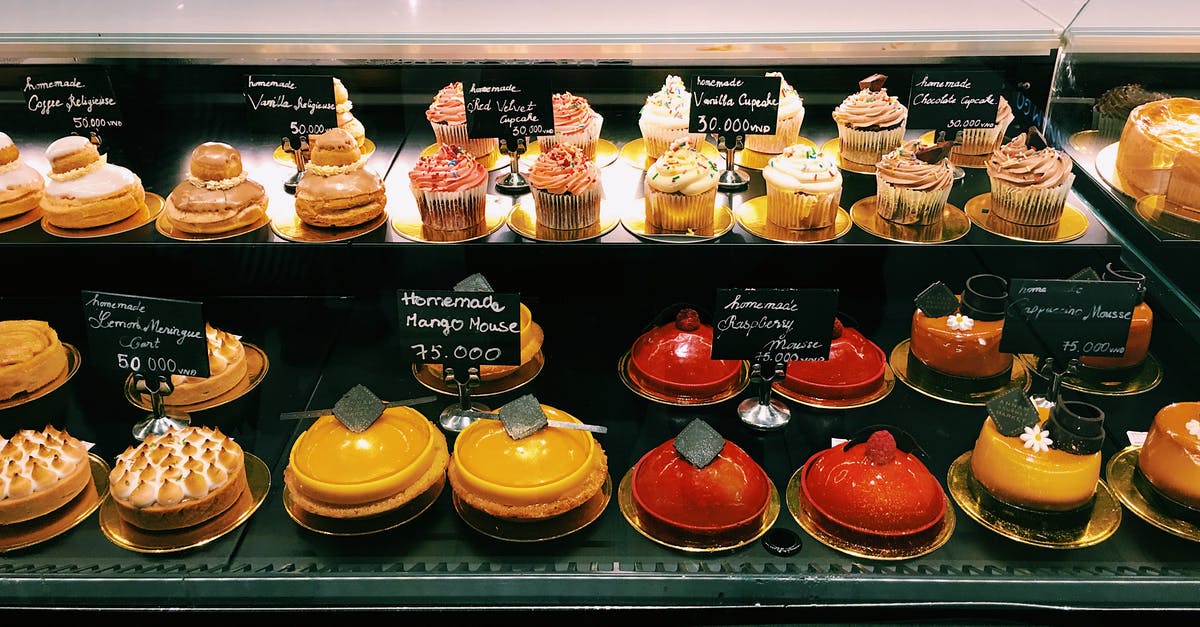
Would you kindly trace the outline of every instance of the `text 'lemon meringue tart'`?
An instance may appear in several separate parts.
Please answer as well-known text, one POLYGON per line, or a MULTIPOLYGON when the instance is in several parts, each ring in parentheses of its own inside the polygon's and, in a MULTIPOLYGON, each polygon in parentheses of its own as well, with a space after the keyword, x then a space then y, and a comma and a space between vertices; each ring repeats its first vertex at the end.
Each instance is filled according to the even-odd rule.
POLYGON ((421 413, 409 407, 389 407, 364 430, 355 433, 334 415, 322 416, 298 437, 292 446, 284 473, 285 485, 293 502, 303 510, 322 516, 337 518, 356 518, 385 513, 401 507, 439 483, 443 478, 449 458, 448 446, 444 435, 421 413))
POLYGON ((217 429, 198 426, 189 426, 182 429, 149 436, 136 447, 131 447, 118 456, 110 475, 110 492, 119 515, 125 522, 141 529, 159 531, 180 529, 201 524, 228 510, 248 487, 245 469, 245 455, 240 445, 217 429))
POLYGON ((47 322, 35 320, 0 320, 0 401, 9 399, 23 392, 32 392, 50 383, 68 368, 67 353, 56 332, 47 322))
POLYGON ((86 445, 63 430, 47 425, 42 431, 23 429, 7 440, 0 436, 0 525, 19 523, 51 513, 75 498, 91 481, 90 464, 86 445))

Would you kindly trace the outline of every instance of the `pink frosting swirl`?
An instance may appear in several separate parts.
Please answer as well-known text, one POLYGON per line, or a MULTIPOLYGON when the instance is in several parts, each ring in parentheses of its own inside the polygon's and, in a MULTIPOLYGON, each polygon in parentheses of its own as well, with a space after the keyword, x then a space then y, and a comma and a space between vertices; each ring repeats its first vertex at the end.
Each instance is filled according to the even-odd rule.
POLYGON ((461 147, 454 145, 442 144, 436 154, 420 158, 409 173, 410 181, 413 187, 427 191, 456 192, 486 184, 488 178, 486 169, 461 147))
POLYGON ((874 128, 885 129, 894 127, 906 122, 908 109, 895 97, 888 95, 886 87, 877 91, 864 89, 847 97, 832 111, 832 116, 835 121, 849 127, 860 129, 874 128))
POLYGON ((1073 162, 1064 152, 1048 147, 1040 150, 1027 146, 1027 133, 1022 133, 1009 142, 999 147, 993 152, 986 165, 987 171, 990 177, 1006 181, 1016 186, 1046 188, 1055 187, 1066 183, 1071 175, 1073 162))
POLYGON ((455 125, 466 123, 466 110, 462 83, 457 81, 447 85, 438 91, 425 113, 427 121, 455 125))
POLYGON ((917 139, 903 144, 898 148, 884 155, 876 165, 876 176, 895 187, 925 191, 944 189, 951 186, 953 182, 953 170, 948 158, 936 163, 927 163, 917 158, 916 151, 923 146, 917 139))
POLYGON ((531 186, 552 194, 581 194, 598 184, 600 175, 599 168, 593 160, 587 158, 578 146, 571 144, 557 144, 549 150, 540 154, 532 167, 527 179, 531 186))
POLYGON ((589 103, 585 98, 574 95, 569 92, 553 94, 552 101, 555 131, 560 134, 573 134, 587 129, 593 121, 594 113, 589 103))

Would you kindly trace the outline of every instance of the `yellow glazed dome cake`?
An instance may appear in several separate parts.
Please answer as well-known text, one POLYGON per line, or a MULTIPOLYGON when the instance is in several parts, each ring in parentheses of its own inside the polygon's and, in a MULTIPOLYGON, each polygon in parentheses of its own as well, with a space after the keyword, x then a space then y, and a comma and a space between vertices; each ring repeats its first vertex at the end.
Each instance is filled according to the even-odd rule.
POLYGON ((42 431, 20 430, 10 439, 0 438, 0 525, 19 523, 51 513, 75 498, 92 481, 86 445, 63 430, 47 425, 42 431))
POLYGON ((142 529, 156 531, 176 530, 201 524, 221 514, 233 506, 248 487, 246 476, 244 452, 236 442, 216 429, 198 426, 189 426, 182 429, 149 436, 136 447, 131 447, 118 456, 110 474, 111 493, 118 515, 129 524, 142 529))
POLYGON ((1172 501, 1200 513, 1200 402, 1181 402, 1167 405, 1157 412, 1146 438, 1138 453, 1138 469, 1155 490, 1172 501))
MULTIPOLYGON (((607 457, 600 444, 589 431, 546 425, 524 437, 513 438, 500 419, 480 419, 467 426, 457 437, 448 470, 448 477, 454 493, 468 505, 487 514, 506 519, 528 521, 540 520, 566 513, 584 504, 599 493, 608 476, 607 457)), ((501 408, 499 416, 509 408, 531 403, 542 410, 547 420, 580 423, 578 419, 561 410, 540 403, 526 395, 501 408)))
POLYGON ((67 354, 55 330, 45 321, 31 320, 0 320, 0 401, 10 399, 21 393, 32 392, 50 383, 68 368, 67 354))
MULTIPOLYGON (((1131 111, 1123 129, 1117 149, 1115 167, 1122 179, 1146 194, 1166 194, 1169 181, 1177 176, 1186 176, 1189 169, 1176 174, 1174 167, 1180 155, 1200 156, 1200 100, 1188 98, 1166 98, 1137 106, 1131 111)), ((1181 199, 1180 203, 1195 207, 1200 205, 1200 199, 1181 199)))
POLYGON ((206 335, 210 375, 206 378, 177 375, 172 375, 173 391, 163 399, 170 405, 189 405, 211 399, 232 389, 247 375, 247 362, 245 346, 240 342, 240 337, 215 328, 206 323, 206 335))
POLYGON ((400 508, 442 481, 449 457, 446 438, 423 414, 409 407, 386 408, 365 430, 353 431, 334 415, 324 415, 300 435, 292 446, 284 473, 285 485, 293 502, 305 511, 330 518, 358 518, 381 514, 400 508))

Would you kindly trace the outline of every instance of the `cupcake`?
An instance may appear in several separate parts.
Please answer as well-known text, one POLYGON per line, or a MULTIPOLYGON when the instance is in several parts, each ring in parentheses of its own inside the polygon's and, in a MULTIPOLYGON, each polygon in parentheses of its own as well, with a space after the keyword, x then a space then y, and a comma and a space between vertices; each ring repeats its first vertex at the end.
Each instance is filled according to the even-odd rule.
POLYGON ((596 143, 599 137, 604 117, 593 111, 587 99, 567 92, 552 95, 552 104, 554 120, 554 134, 538 138, 540 148, 544 153, 559 144, 568 144, 580 147, 586 159, 594 159, 596 143))
POLYGON ((0 132, 0 221, 24 214, 39 206, 45 187, 45 181, 42 175, 34 169, 20 160, 19 150, 7 134, 0 132))
POLYGON ((933 224, 940 220, 953 184, 953 169, 948 159, 952 143, 946 142, 925 146, 915 139, 905 143, 898 148, 884 155, 876 165, 877 197, 877 212, 885 219, 899 224, 914 225, 933 224))
POLYGON ((352 114, 353 103, 349 98, 348 91, 339 78, 333 78, 335 99, 335 108, 337 125, 351 134, 357 142, 360 149, 364 149, 366 140, 365 126, 352 114))
POLYGON ((465 101, 461 82, 453 82, 440 89, 427 109, 425 114, 432 127, 437 143, 442 145, 451 144, 459 146, 476 158, 484 157, 498 150, 498 138, 468 138, 465 101))
POLYGON ((645 173, 644 186, 646 221, 648 225, 671 232, 702 232, 713 228, 715 202, 718 182, 718 166, 698 150, 684 137, 673 142, 645 173))
POLYGON ((695 147, 699 147, 703 139, 703 133, 689 133, 690 94, 679 76, 668 75, 660 90, 649 95, 639 113, 639 128, 645 144, 646 157, 656 159, 668 149, 675 140, 685 138, 695 147))
POLYGON ((1003 142, 1007 128, 1015 118, 1011 106, 1004 97, 1000 95, 995 124, 995 126, 988 128, 965 129, 960 132, 959 139, 960 145, 956 146, 954 150, 958 154, 980 156, 991 154, 1003 142))
POLYGON ((792 145, 785 148, 781 154, 770 159, 762 171, 767 190, 767 206, 766 219, 771 223, 787 229, 817 229, 833 226, 838 211, 842 189, 842 176, 834 161, 824 154, 810 147, 799 145, 792 145))
POLYGON ((769 135, 746 135, 744 145, 747 150, 770 154, 778 154, 799 140, 801 126, 805 112, 802 99, 797 92, 783 77, 780 72, 767 72, 766 77, 776 76, 780 77, 781 85, 775 134, 769 135))
POLYGON ((436 154, 420 158, 409 173, 410 185, 423 224, 427 227, 440 230, 457 230, 470 228, 485 221, 486 193, 488 178, 486 169, 466 151, 457 145, 442 144, 436 154))
POLYGON ((564 143, 556 145, 539 155, 527 177, 534 203, 537 224, 556 229, 581 229, 595 224, 599 219, 602 192, 599 167, 585 155, 582 149, 574 144, 564 143))
POLYGON ((893 96, 889 96, 883 85, 887 77, 881 74, 875 74, 859 82, 860 91, 846 97, 831 113, 837 126, 842 158, 859 164, 873 165, 886 153, 901 145, 905 134, 908 110, 893 96))
POLYGON ((1093 121, 1101 136, 1115 140, 1119 138, 1131 111, 1138 106, 1155 101, 1170 98, 1169 94, 1145 90, 1142 85, 1134 83, 1117 86, 1104 92, 1093 107, 1093 121))
POLYGON ((1057 223, 1060 219, 1075 176, 1072 171, 1072 159, 1063 152, 1050 147, 1039 149, 1027 146, 1027 133, 1022 133, 1010 142, 997 149, 988 160, 986 167, 990 181, 992 202, 991 211, 1000 218, 1017 224, 1039 226, 1057 223))

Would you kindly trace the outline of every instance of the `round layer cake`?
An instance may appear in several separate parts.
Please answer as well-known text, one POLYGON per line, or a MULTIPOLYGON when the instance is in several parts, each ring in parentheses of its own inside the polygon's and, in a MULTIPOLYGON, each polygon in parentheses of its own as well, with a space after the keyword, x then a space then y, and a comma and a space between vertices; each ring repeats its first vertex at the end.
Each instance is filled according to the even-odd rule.
POLYGON ((351 431, 333 415, 323 416, 299 436, 292 446, 284 473, 285 484, 294 503, 305 511, 330 518, 358 518, 390 512, 405 505, 443 480, 449 457, 446 437, 419 412, 409 407, 387 408, 367 429, 360 432, 351 431))
MULTIPOLYGON (((608 476, 606 453, 590 432, 547 425, 527 437, 515 440, 509 436, 500 420, 480 419, 467 426, 457 437, 448 469, 448 478, 455 494, 473 508, 490 515, 511 520, 530 521, 541 520, 562 514, 581 506, 599 493, 608 476)), ((580 423, 578 419, 561 410, 541 404, 548 420, 580 423)))
POLYGON ((195 377, 179 375, 172 375, 173 392, 164 397, 165 402, 172 405, 190 405, 211 399, 232 390, 247 375, 247 364, 246 349, 240 341, 240 337, 215 328, 206 323, 206 338, 210 373, 208 377, 195 377))
POLYGON ((52 382, 68 368, 67 353, 56 332, 47 322, 36 320, 0 320, 0 401, 10 399, 21 393, 33 392, 52 382))
POLYGON ((63 430, 47 425, 42 431, 21 430, 10 439, 0 438, 0 525, 14 524, 34 519, 55 511, 75 498, 92 480, 86 445, 63 430))
POLYGON ((796 394, 813 398, 834 400, 860 398, 877 391, 883 385, 887 358, 881 349, 855 329, 843 327, 840 321, 835 321, 835 328, 828 361, 792 361, 787 364, 785 378, 778 384, 796 394))
MULTIPOLYGON (((1166 194, 1169 180, 1174 177, 1187 174, 1172 172, 1176 161, 1181 154, 1200 155, 1200 100, 1188 98, 1167 98, 1140 105, 1131 111, 1122 131, 1116 155, 1115 167, 1121 178, 1146 194, 1166 194)), ((1193 181, 1193 187, 1200 182, 1193 181)))
POLYGON ((1167 405, 1157 412, 1146 438, 1138 453, 1138 469, 1155 489, 1170 500, 1189 508, 1200 511, 1200 402, 1181 402, 1167 405))
POLYGON ((118 456, 110 474, 111 493, 118 515, 129 524, 142 529, 156 531, 178 530, 206 522, 228 510, 248 488, 243 450, 234 440, 215 429, 199 426, 189 426, 181 429, 148 436, 136 447, 131 447, 118 456))
POLYGON ((630 487, 632 498, 642 523, 651 534, 661 539, 689 543, 715 543, 741 540, 761 530, 769 504, 770 480, 761 466, 736 444, 726 440, 718 456, 704 468, 699 468, 680 455, 673 440, 668 440, 646 453, 633 468, 630 487))
MULTIPOLYGON (((520 303, 520 365, 497 365, 485 364, 480 366, 480 380, 485 381, 492 381, 512 374, 521 367, 532 361, 542 347, 544 340, 544 333, 542 327, 532 320, 531 310, 525 304, 520 303)), ((442 364, 426 364, 427 368, 441 379, 442 373, 442 364)))
POLYGON ((915 455, 899 450, 891 433, 885 430, 877 430, 865 441, 852 441, 823 450, 813 455, 802 468, 800 486, 818 521, 833 534, 865 541, 896 539, 917 540, 937 531, 945 516, 946 496, 939 482, 915 455))
POLYGON ((682 399, 714 397, 731 390, 737 385, 743 361, 712 359, 713 327, 702 322, 696 309, 684 308, 677 313, 674 320, 649 330, 638 338, 631 347, 628 373, 634 382, 651 392, 664 396, 682 399))

